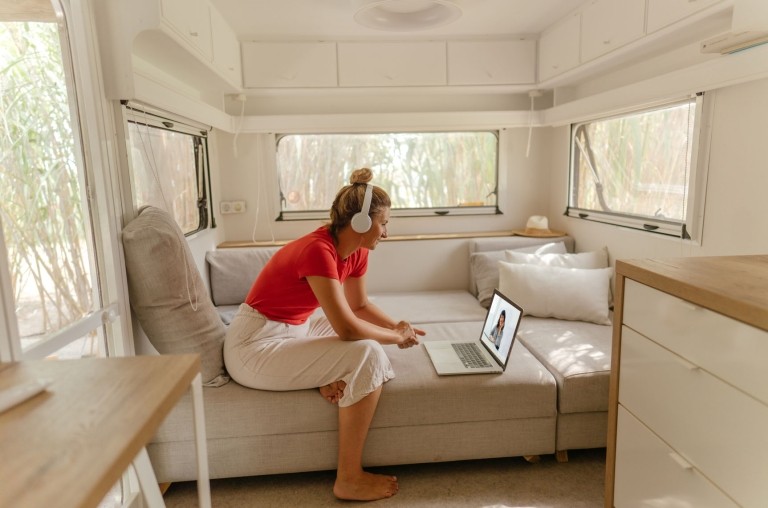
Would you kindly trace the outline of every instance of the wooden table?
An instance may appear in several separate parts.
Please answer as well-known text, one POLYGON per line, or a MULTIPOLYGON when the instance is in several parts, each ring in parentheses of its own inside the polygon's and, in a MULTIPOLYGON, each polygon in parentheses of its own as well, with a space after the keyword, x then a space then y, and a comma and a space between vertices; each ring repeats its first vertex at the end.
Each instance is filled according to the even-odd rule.
POLYGON ((210 497, 202 404, 202 388, 199 355, 150 356, 0 363, 0 390, 34 379, 47 379, 52 382, 46 391, 0 414, 0 507, 96 507, 131 464, 135 467, 142 491, 150 506, 164 506, 144 445, 151 439, 166 416, 191 385, 193 391, 195 428, 198 458, 198 494, 201 508, 210 506, 210 497))

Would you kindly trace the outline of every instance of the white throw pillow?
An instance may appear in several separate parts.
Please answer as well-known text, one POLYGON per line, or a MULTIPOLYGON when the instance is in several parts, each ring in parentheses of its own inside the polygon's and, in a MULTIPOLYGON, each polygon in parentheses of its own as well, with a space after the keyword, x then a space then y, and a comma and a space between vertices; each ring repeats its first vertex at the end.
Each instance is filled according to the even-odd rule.
POLYGON ((506 250, 505 255, 506 261, 510 263, 529 264, 570 268, 580 268, 589 269, 604 268, 609 267, 607 247, 595 251, 578 253, 526 253, 515 250, 506 250))
MULTIPOLYGON (((488 308, 494 289, 498 288, 499 278, 499 273, 498 262, 505 260, 505 250, 493 251, 477 252, 470 254, 470 267, 476 287, 477 297, 483 307, 488 308)), ((513 251, 520 252, 535 254, 558 253, 565 253, 567 252, 564 242, 554 242, 546 244, 520 248, 513 251)))
POLYGON ((591 322, 606 325, 610 324, 609 311, 610 283, 613 268, 585 269, 510 263, 499 261, 500 273, 499 290, 512 299, 522 307, 525 315, 591 322))

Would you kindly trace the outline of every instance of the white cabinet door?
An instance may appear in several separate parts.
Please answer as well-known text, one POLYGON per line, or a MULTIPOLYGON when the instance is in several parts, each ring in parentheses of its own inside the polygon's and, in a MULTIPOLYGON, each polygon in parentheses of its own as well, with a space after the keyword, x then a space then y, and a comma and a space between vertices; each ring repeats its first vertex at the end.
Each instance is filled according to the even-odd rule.
POLYGON ((615 475, 614 507, 666 506, 673 507, 725 508, 738 506, 678 453, 671 448, 623 407, 619 406, 618 412, 615 475))
POLYGON ((526 84, 535 82, 535 40, 517 40, 515 41, 488 41, 476 42, 462 41, 448 42, 447 46, 448 68, 448 85, 490 85, 513 84, 526 84))
POLYGON ((213 64, 224 77, 235 86, 242 87, 241 71, 240 44, 231 28, 220 13, 215 8, 211 7, 210 11, 211 19, 213 58, 213 64))
POLYGON ((162 0, 161 5, 162 18, 191 46, 202 54, 210 62, 212 58, 212 50, 209 5, 205 0, 162 0))
POLYGON ((341 42, 338 45, 339 85, 348 87, 393 86, 446 86, 446 42, 375 42, 371 43, 341 42))
POLYGON ((243 80, 245 88, 270 87, 336 87, 337 83, 336 43, 330 42, 279 43, 248 42, 242 44, 243 62, 243 80))
POLYGON ((577 13, 560 22, 544 33, 539 40, 539 63, 538 68, 540 82, 560 74, 579 65, 580 31, 581 15, 577 13))
POLYGON ((587 62, 642 37, 644 33, 645 15, 645 0, 594 0, 582 11, 581 43, 581 62, 587 62))
POLYGON ((720 2, 723 0, 648 0, 647 27, 647 33, 651 33, 667 26, 675 22, 683 19, 705 8, 720 2))

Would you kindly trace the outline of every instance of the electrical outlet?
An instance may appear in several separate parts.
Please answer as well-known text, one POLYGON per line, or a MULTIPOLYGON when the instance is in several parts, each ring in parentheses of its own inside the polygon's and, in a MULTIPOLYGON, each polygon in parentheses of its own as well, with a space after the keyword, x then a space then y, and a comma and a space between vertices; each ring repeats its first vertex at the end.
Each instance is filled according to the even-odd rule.
POLYGON ((232 202, 225 201, 221 201, 223 202, 220 202, 220 210, 221 214, 229 214, 233 213, 233 209, 232 202))
POLYGON ((232 207, 232 213, 244 213, 246 210, 246 205, 245 201, 234 201, 231 203, 232 207))

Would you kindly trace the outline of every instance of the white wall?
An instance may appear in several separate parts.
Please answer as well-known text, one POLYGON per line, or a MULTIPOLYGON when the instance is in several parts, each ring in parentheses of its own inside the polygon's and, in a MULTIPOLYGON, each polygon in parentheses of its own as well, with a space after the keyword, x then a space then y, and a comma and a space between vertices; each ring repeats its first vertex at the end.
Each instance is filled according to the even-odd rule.
POLYGON ((768 249, 768 123, 768 78, 707 92, 715 95, 713 123, 709 153, 709 169, 702 242, 698 244, 651 233, 627 229, 563 216, 566 204, 568 184, 569 127, 551 128, 549 134, 549 143, 552 147, 549 168, 551 179, 549 216, 554 227, 567 231, 576 238, 576 249, 581 251, 595 249, 607 244, 612 261, 619 258, 730 255, 766 253, 768 249))

